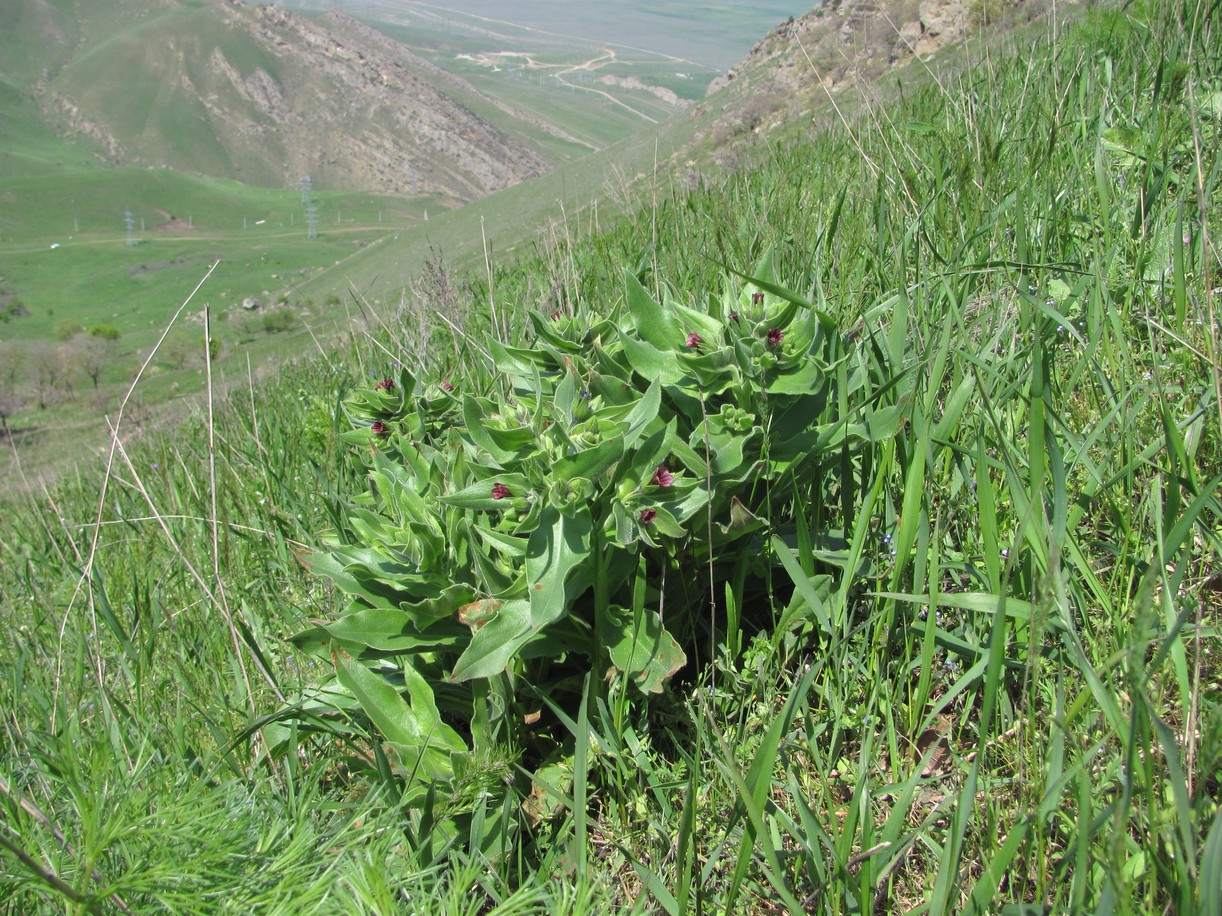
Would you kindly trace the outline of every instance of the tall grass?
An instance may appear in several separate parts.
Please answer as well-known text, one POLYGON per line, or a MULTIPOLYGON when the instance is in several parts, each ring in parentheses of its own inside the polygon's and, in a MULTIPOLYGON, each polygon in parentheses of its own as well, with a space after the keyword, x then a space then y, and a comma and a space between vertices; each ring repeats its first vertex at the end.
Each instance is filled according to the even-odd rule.
POLYGON ((574 780, 553 783, 554 813, 537 825, 469 798, 436 800, 474 812, 467 837, 432 836, 429 811, 404 813, 390 778, 377 778, 378 737, 355 711, 347 730, 319 726, 304 714, 275 724, 296 731, 289 756, 268 756, 266 718, 296 698, 305 712, 324 675, 284 639, 311 619, 335 617, 338 600, 297 562, 362 483, 344 457, 341 394, 403 357, 425 309, 374 347, 361 341, 256 386, 213 417, 122 451, 104 491, 91 475, 5 505, 0 590, 9 636, 0 649, 5 752, 0 757, 0 895, 9 911, 119 909, 349 911, 723 911, 1218 912, 1222 870, 1219 560, 1222 391, 1218 358, 1219 66, 1217 8, 1193 1, 1094 10, 1056 34, 989 53, 939 84, 867 90, 848 125, 826 116, 748 152, 750 167, 658 193, 649 209, 587 238, 541 240, 536 254, 451 287, 462 315, 437 324, 428 358, 440 377, 483 376, 482 339, 529 343, 527 311, 619 302, 621 268, 690 302, 722 296, 727 269, 746 270, 771 248, 783 283, 808 295, 897 382, 865 380, 890 434, 868 462, 837 454, 792 486, 791 526, 763 533, 754 548, 771 557, 769 577, 734 581, 711 597, 697 574, 687 604, 667 603, 666 622, 717 608, 718 652, 649 706, 617 704, 619 685, 585 686, 578 706, 550 710, 570 736, 574 780), (514 842, 488 842, 483 824, 514 824, 514 842))

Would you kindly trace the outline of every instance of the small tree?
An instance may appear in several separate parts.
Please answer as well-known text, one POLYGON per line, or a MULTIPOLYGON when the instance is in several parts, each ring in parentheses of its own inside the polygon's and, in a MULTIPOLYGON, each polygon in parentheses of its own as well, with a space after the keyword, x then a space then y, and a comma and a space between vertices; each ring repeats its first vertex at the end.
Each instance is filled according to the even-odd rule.
POLYGON ((95 392, 99 390, 100 374, 109 362, 113 343, 111 339, 91 334, 79 335, 74 339, 74 360, 81 370, 91 382, 95 392))
POLYGON ((31 349, 34 365, 37 402, 40 409, 44 410, 58 402, 63 396, 71 396, 72 392, 71 376, 73 363, 70 357, 70 348, 63 345, 42 344, 31 349))
POLYGON ((23 351, 10 344, 0 343, 0 429, 6 437, 10 435, 8 420, 22 407, 22 399, 19 388, 18 382, 22 375, 25 360, 23 351))

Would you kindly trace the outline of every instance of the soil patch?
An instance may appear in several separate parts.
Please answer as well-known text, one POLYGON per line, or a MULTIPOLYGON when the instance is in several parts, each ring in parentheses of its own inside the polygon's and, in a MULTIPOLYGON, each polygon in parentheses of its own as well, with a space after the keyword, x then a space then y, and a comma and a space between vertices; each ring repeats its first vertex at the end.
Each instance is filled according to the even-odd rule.
POLYGON ((163 218, 163 222, 154 227, 154 231, 165 232, 180 232, 189 231, 194 228, 189 221, 185 221, 177 217, 165 210, 159 208, 155 208, 155 212, 163 218))

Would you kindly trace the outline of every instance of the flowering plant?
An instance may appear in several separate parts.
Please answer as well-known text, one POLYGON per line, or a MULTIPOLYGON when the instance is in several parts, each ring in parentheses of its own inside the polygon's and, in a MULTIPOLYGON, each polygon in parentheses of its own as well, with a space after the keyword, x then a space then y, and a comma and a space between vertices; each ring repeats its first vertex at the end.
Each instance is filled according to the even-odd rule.
MULTIPOLYGON (((794 481, 871 439, 871 425, 850 423, 839 406, 864 398, 865 376, 845 371, 849 343, 819 309, 772 282, 764 264, 763 273, 704 310, 652 297, 633 275, 626 275, 624 308, 616 322, 581 309, 574 316, 533 316, 530 347, 514 347, 494 339, 484 341, 492 364, 468 374, 461 385, 415 378, 404 368, 395 379, 351 393, 344 405, 354 428, 344 436, 367 471, 368 487, 347 509, 312 565, 350 597, 345 613, 300 635, 297 642, 331 658, 337 670, 333 693, 360 707, 393 749, 401 772, 418 780, 447 778, 470 748, 453 725, 462 722, 474 745, 502 739, 528 683, 558 697, 552 686, 582 671, 624 679, 644 694, 657 693, 687 664, 686 648, 712 623, 669 609, 665 626, 659 611, 667 569, 681 588, 694 589, 694 572, 706 567, 705 583, 767 560, 769 537, 787 525, 794 481)), ((708 608, 707 598, 687 606, 708 608)))

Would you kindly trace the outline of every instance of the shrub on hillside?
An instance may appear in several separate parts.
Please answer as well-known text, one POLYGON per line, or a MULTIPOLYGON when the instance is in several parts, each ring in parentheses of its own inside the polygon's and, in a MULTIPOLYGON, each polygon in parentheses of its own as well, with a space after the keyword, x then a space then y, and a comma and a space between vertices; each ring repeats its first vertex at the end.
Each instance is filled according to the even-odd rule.
POLYGON ((0 304, 0 321, 6 322, 14 318, 25 317, 29 315, 29 310, 21 299, 16 296, 11 296, 7 300, 0 304))
POLYGON ((298 322, 296 316, 290 308, 277 308, 266 312, 259 319, 259 326, 263 332, 271 334, 289 331, 295 328, 298 322))
POLYGON ((78 322, 68 319, 63 319, 55 323, 53 330, 53 334, 56 339, 62 342, 68 341, 77 335, 85 331, 85 327, 78 322))
POLYGON ((89 336, 98 339, 106 341, 117 341, 121 336, 121 332, 116 326, 109 324, 92 325, 89 329, 89 336))

